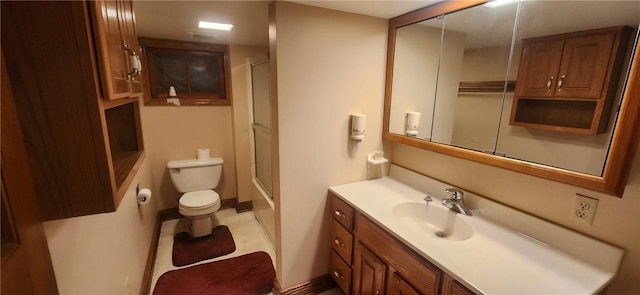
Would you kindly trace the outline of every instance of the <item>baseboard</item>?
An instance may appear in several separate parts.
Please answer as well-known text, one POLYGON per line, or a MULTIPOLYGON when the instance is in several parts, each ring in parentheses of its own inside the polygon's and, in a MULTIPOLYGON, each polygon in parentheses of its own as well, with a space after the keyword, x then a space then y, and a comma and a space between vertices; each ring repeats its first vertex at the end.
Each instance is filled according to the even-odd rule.
MULTIPOLYGON (((157 253, 157 249, 161 227, 163 220, 163 216, 166 210, 162 211, 158 211, 157 214, 156 221, 154 226, 154 230, 151 241, 144 273, 143 278, 141 284, 140 295, 146 295, 150 294, 152 277, 153 273, 153 269, 155 262, 155 257, 157 253)), ((175 209, 176 213, 177 213, 177 208, 175 209)))
POLYGON ((252 201, 249 201, 245 202, 238 202, 236 205, 236 212, 240 213, 242 212, 251 211, 253 208, 253 203, 252 201))
POLYGON ((229 199, 222 199, 221 202, 221 209, 236 208, 237 200, 237 198, 231 198, 229 199))
POLYGON ((333 279, 327 274, 320 277, 315 278, 308 282, 300 285, 289 288, 286 290, 282 290, 277 280, 274 281, 274 294, 279 295, 298 295, 317 294, 337 287, 337 285, 333 279))

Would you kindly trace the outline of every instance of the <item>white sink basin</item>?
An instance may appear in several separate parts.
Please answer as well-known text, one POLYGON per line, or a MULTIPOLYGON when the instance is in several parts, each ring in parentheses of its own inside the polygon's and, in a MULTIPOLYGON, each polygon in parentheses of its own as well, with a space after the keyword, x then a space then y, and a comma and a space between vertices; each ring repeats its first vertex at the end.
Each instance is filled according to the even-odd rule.
POLYGON ((462 215, 451 210, 439 207, 433 204, 429 205, 425 203, 409 202, 396 204, 392 210, 393 216, 407 225, 421 232, 424 232, 426 236, 436 239, 451 241, 459 241, 466 240, 472 237, 474 233, 474 228, 462 218, 462 215))

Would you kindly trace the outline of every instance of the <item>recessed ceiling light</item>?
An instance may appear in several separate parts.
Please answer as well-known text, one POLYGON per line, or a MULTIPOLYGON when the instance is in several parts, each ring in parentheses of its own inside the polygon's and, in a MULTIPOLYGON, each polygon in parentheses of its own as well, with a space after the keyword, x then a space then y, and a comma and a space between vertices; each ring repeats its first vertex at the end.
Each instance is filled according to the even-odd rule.
POLYGON ((491 1, 484 4, 485 6, 493 8, 498 7, 509 4, 515 2, 519 1, 517 0, 493 0, 495 1, 491 1))
POLYGON ((216 23, 203 21, 199 21, 198 28, 200 28, 218 30, 230 31, 233 27, 233 25, 231 24, 216 23))

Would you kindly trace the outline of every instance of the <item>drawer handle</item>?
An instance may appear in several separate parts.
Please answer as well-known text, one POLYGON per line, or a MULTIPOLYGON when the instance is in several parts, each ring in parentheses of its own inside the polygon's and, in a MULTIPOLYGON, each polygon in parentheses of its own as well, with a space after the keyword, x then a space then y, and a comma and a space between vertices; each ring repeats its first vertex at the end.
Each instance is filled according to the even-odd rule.
POLYGON ((559 91, 563 90, 562 89, 563 83, 564 78, 565 80, 565 75, 562 75, 560 79, 561 80, 558 80, 557 86, 559 91))
POLYGON ((341 246, 341 247, 345 247, 345 244, 340 242, 341 241, 337 238, 335 238, 334 241, 335 244, 341 246))
POLYGON ((334 213, 335 213, 335 215, 339 217, 346 218, 346 215, 338 209, 336 209, 334 213))
POLYGON ((334 276, 341 279, 344 279, 344 275, 343 277, 337 270, 334 270, 333 273, 334 276))

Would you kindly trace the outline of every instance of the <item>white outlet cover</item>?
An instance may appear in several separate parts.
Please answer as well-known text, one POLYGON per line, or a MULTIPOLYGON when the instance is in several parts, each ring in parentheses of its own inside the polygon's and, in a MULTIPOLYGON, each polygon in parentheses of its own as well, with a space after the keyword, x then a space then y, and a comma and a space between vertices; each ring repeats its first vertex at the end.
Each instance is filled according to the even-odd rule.
POLYGON ((583 223, 590 225, 592 224, 596 210, 598 202, 598 200, 596 199, 579 194, 576 194, 570 214, 570 219, 583 223), (589 204, 588 208, 586 209, 581 208, 580 203, 585 202, 589 204))

